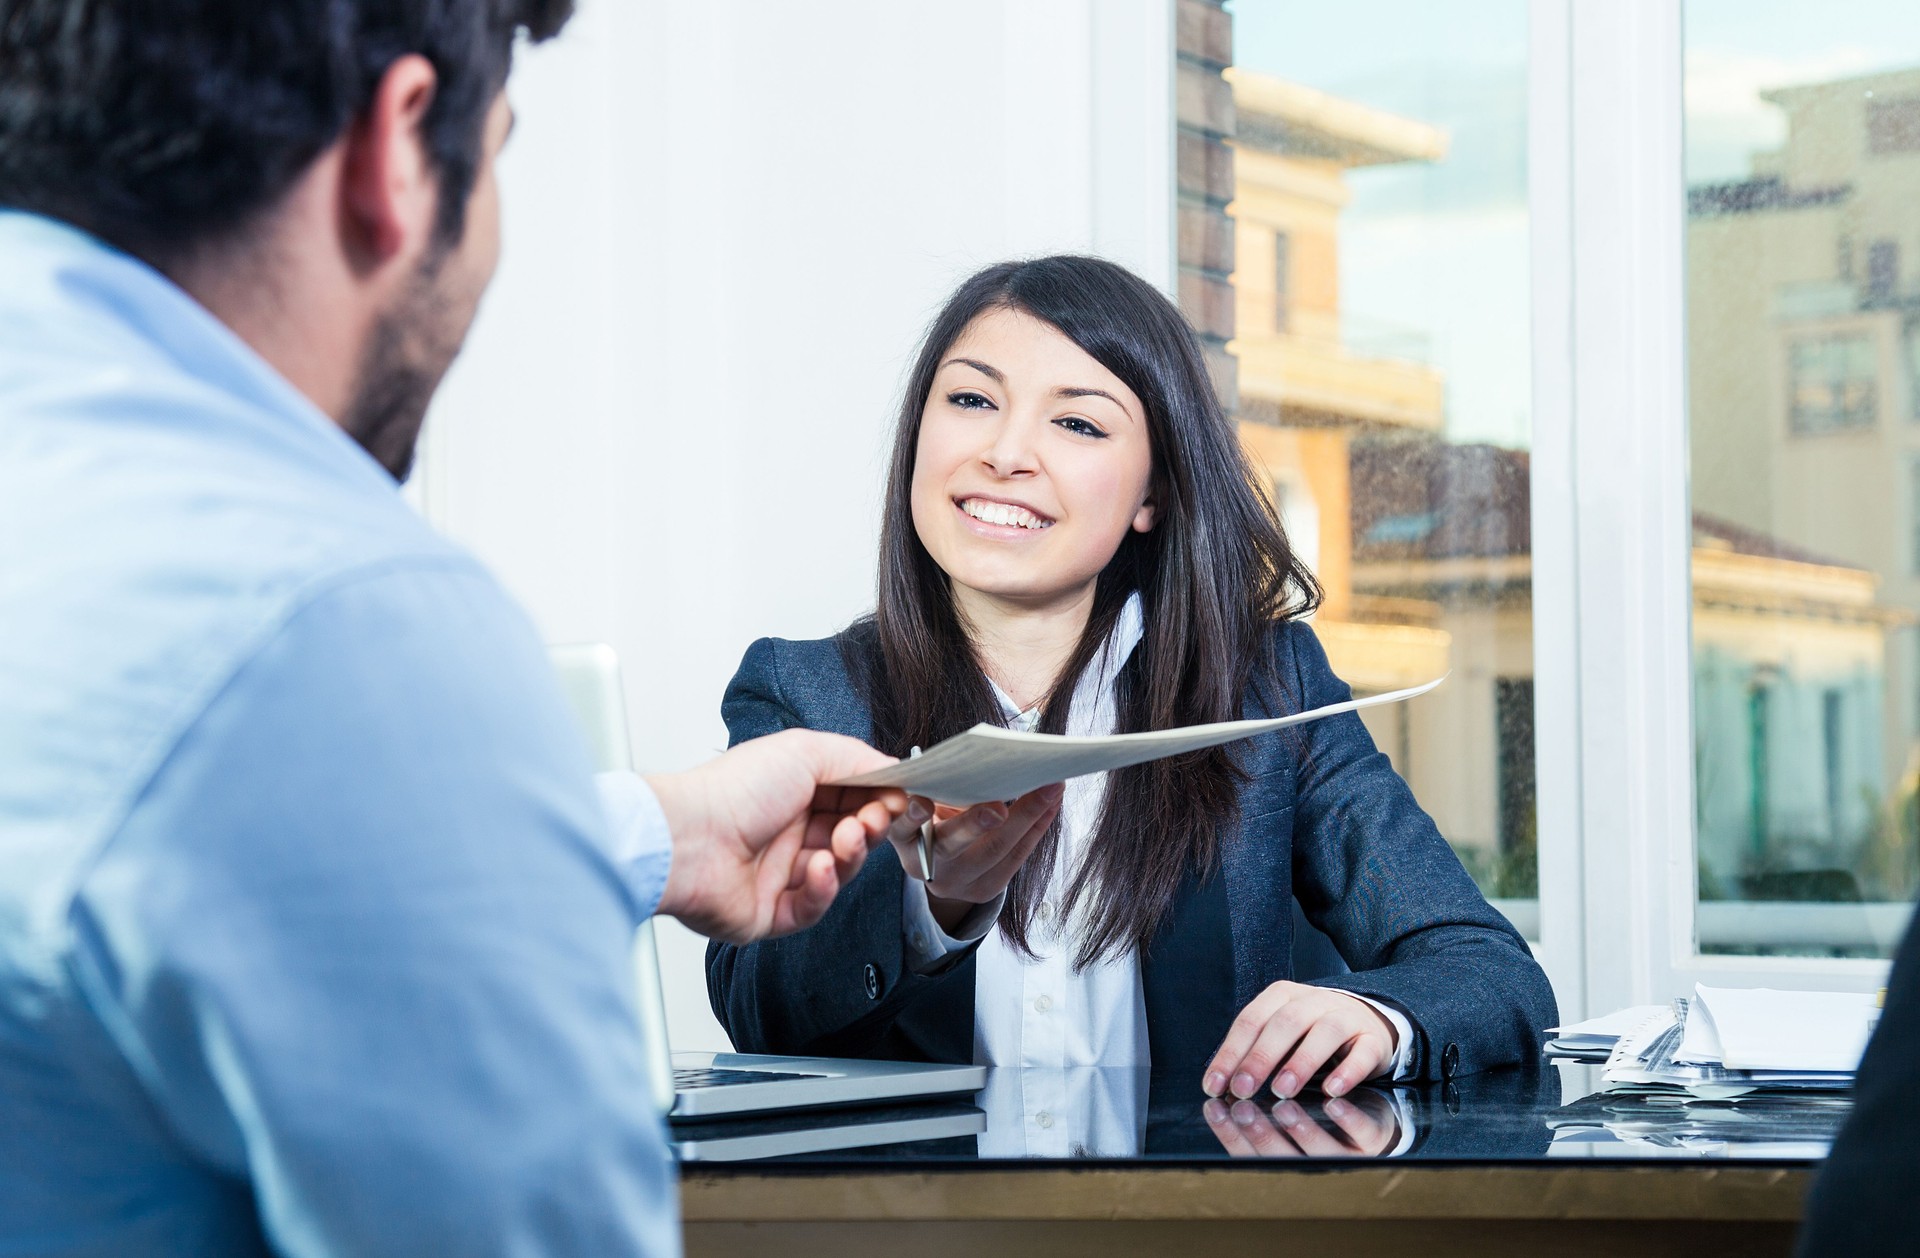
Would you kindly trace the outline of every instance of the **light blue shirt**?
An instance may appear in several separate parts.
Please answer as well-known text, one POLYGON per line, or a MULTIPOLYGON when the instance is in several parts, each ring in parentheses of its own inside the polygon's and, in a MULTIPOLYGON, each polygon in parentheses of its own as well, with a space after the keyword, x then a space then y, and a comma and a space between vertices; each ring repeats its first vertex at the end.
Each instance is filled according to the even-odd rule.
POLYGON ((45 219, 0 212, 0 1250, 41 1254, 677 1254, 675 1183, 646 1082, 628 959, 634 925, 656 905, 667 867, 659 831, 624 865, 613 858, 581 742, 533 630, 485 569, 417 518, 383 470, 210 314, 152 269, 45 219))

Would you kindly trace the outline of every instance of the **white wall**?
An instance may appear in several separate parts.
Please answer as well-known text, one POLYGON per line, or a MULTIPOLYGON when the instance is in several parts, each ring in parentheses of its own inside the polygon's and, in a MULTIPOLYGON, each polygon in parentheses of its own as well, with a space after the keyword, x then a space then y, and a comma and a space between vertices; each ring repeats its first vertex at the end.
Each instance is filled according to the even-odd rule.
MULTIPOLYGON (((952 0, 942 3, 836 0, 671 4, 656 0, 588 0, 561 40, 523 55, 510 88, 519 123, 501 167, 506 243, 497 282, 430 418, 417 491, 432 519, 491 563, 552 641, 606 640, 622 655, 637 759, 644 769, 683 768, 725 746, 718 700, 744 649, 756 636, 827 636, 870 605, 880 476, 898 387, 918 335, 947 293, 971 269, 1010 256, 1060 250, 1104 252, 1170 291, 1174 282, 1171 0, 952 0)), ((660 931, 674 1041, 682 1049, 726 1046, 706 1003, 699 940, 673 924, 660 931)))

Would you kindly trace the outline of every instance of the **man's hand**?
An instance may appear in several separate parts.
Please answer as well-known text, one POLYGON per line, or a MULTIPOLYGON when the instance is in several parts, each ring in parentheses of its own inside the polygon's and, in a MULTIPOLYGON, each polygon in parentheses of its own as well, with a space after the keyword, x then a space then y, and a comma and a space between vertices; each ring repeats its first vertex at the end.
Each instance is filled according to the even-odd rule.
POLYGON ((740 943, 794 932, 816 922, 907 806, 907 795, 897 790, 827 788, 824 784, 892 764, 895 760, 849 737, 793 729, 747 742, 685 773, 647 776, 672 832, 673 854, 659 912, 674 916, 698 932, 727 942, 740 943))
POLYGON ((1059 783, 1036 789, 1007 805, 992 801, 961 811, 915 797, 904 815, 894 822, 889 833, 909 877, 919 878, 920 865, 916 849, 922 823, 931 816, 935 818, 932 850, 935 878, 927 884, 929 906, 941 929, 951 931, 975 908, 1000 896, 1059 814, 1064 788, 1059 783))
POLYGON ((1202 1088, 1212 1098, 1230 1092, 1238 1098, 1250 1098, 1273 1076, 1273 1091, 1283 1099, 1294 1097, 1321 1068, 1339 1054, 1341 1060, 1322 1085, 1324 1093, 1337 1097, 1377 1074, 1393 1057, 1397 1038, 1392 1026, 1374 1007, 1347 992, 1291 982, 1278 982, 1261 992, 1236 1018, 1224 1042, 1207 1069, 1202 1088))

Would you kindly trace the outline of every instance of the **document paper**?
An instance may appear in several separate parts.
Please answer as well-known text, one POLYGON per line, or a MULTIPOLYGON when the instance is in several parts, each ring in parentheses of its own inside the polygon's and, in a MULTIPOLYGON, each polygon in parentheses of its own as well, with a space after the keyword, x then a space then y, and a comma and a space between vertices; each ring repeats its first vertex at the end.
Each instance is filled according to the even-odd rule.
POLYGON ((1370 706, 1404 700, 1429 692, 1447 678, 1443 677, 1416 687, 1353 700, 1279 718, 1234 721, 1099 737, 1022 733, 983 723, 914 757, 883 769, 833 783, 837 786, 897 787, 951 806, 962 807, 993 800, 1009 801, 1045 785, 1215 746, 1370 706))

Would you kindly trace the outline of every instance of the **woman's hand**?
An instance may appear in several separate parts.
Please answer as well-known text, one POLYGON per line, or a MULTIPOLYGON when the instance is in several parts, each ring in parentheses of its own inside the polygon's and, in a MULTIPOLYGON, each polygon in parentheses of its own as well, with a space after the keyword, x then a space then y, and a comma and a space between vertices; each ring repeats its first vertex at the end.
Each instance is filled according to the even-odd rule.
POLYGON ((1056 783, 1031 792, 1008 804, 989 802, 961 811, 935 805, 920 797, 911 798, 906 812, 890 828, 889 835, 909 876, 917 878, 920 867, 917 852, 921 824, 930 817, 935 819, 932 849, 935 878, 927 884, 930 909, 942 929, 951 931, 978 906, 998 899, 1058 815, 1064 788, 1056 783))
POLYGON ((1248 1100, 1235 1101, 1230 1107, 1220 1099, 1209 1099, 1202 1108, 1205 1119, 1225 1150, 1233 1157, 1378 1157, 1396 1147, 1401 1131, 1387 1096, 1374 1089, 1362 1089, 1349 1099, 1332 1098, 1319 1108, 1324 1119, 1311 1114, 1294 1100, 1281 1100, 1269 1111, 1248 1100))
POLYGON ((1226 1038, 1207 1069, 1202 1087, 1209 1096, 1218 1097, 1229 1091, 1238 1098, 1252 1097, 1271 1076, 1274 1093, 1285 1100, 1296 1095, 1310 1078, 1338 1056, 1339 1063, 1322 1085, 1326 1095, 1338 1097, 1378 1073, 1392 1058, 1397 1044, 1393 1027, 1374 1007, 1345 991, 1281 981, 1265 989, 1235 1019, 1226 1038))

